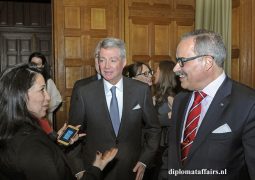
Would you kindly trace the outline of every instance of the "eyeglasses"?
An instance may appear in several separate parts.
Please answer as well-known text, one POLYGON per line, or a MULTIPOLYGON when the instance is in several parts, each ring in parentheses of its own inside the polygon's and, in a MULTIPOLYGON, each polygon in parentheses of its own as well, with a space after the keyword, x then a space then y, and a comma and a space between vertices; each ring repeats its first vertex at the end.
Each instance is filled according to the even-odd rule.
POLYGON ((152 76, 153 75, 153 71, 151 70, 152 71, 148 71, 141 73, 137 74, 136 76, 142 75, 146 77, 149 77, 151 75, 152 76))
POLYGON ((43 68, 43 64, 39 64, 34 62, 31 62, 31 65, 36 66, 36 68, 43 68))
POLYGON ((180 67, 184 67, 184 62, 188 62, 189 61, 194 60, 201 57, 208 56, 212 57, 214 60, 214 57, 210 55, 200 55, 196 56, 187 58, 182 57, 176 58, 176 62, 178 63, 180 67))

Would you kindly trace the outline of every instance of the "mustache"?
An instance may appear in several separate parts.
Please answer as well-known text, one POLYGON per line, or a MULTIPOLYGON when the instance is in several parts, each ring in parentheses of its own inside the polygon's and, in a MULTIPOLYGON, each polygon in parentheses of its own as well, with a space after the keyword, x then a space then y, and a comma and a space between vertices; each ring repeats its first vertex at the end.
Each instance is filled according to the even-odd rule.
POLYGON ((174 73, 176 74, 174 75, 179 76, 186 76, 187 74, 183 71, 178 71, 174 73))

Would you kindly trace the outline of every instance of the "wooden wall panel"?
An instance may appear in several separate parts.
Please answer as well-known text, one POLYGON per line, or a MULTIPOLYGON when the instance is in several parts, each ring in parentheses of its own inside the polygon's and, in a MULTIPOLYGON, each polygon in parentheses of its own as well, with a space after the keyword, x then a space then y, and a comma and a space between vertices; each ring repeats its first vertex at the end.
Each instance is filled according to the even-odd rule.
POLYGON ((85 46, 88 57, 86 60, 90 62, 94 62, 94 52, 96 47, 98 43, 102 38, 99 37, 87 36, 85 41, 87 42, 87 45, 85 46))
POLYGON ((167 39, 171 40, 170 31, 169 25, 155 25, 155 48, 155 55, 161 55, 168 54, 169 52, 170 46, 169 41, 164 40, 167 39))
POLYGON ((65 19, 64 17, 65 21, 65 27, 66 29, 71 28, 76 29, 80 29, 81 25, 80 27, 80 8, 78 7, 65 7, 65 19))
MULTIPOLYGON (((94 74, 94 49, 98 41, 102 38, 109 36, 114 36, 123 38, 126 43, 128 64, 134 61, 141 61, 149 63, 152 67, 156 67, 158 63, 163 59, 175 58, 175 50, 181 36, 185 33, 194 29, 194 24, 195 18, 194 14, 195 8, 195 0, 107 0, 96 0, 92 1, 86 0, 53 0, 54 18, 54 37, 56 67, 55 69, 57 76, 56 80, 64 99, 64 103, 58 116, 59 121, 58 124, 60 128, 61 123, 68 119, 69 102, 73 84, 77 80, 94 74), (67 43, 64 42, 67 37, 67 43), (71 40, 77 38, 80 40, 71 40), (79 50, 75 50, 78 46, 79 50)), ((254 61, 255 57, 255 2, 251 0, 233 0, 232 23, 232 78, 255 88, 255 65, 254 61)), ((5 11, 0 11, 0 25, 4 25, 8 23, 15 24, 15 18, 5 11)), ((15 53, 8 54, 11 64, 15 61, 15 53)), ((37 17, 33 21, 28 20, 23 23, 32 22, 35 26, 40 22, 37 17)), ((0 8, 4 6, 12 7, 13 3, 7 4, 0 2, 0 8)), ((28 16, 25 12, 24 17, 28 16)))
POLYGON ((235 80, 245 84, 251 87, 255 88, 255 65, 254 61, 255 57, 255 15, 254 11, 255 9, 255 2, 251 0, 233 0, 232 3, 232 52, 231 77, 235 80))
POLYGON ((179 40, 179 36, 183 33, 194 29, 194 16, 195 0, 116 0, 108 0, 110 1, 96 0, 92 1, 86 0, 53 0, 54 16, 54 23, 55 48, 55 52, 57 79, 57 84, 63 97, 64 102, 58 114, 58 128, 62 125, 64 121, 68 120, 68 113, 71 93, 74 82, 79 79, 93 75, 95 73, 94 64, 94 50, 98 41, 107 36, 113 36, 122 38, 126 41, 127 57, 128 63, 135 61, 142 61, 148 63, 153 67, 162 59, 174 59, 176 46, 179 40))
POLYGON ((148 25, 138 24, 133 24, 132 29, 131 27, 132 31, 130 33, 132 37, 130 44, 131 48, 132 47, 131 51, 133 52, 133 55, 149 55, 149 44, 150 40, 149 31, 149 27, 148 25))
POLYGON ((158 62, 162 60, 169 59, 175 60, 175 51, 177 45, 179 41, 180 36, 186 32, 190 31, 194 29, 194 18, 195 0, 190 1, 186 0, 166 0, 162 1, 156 0, 126 0, 125 3, 125 40, 127 45, 128 59, 128 65, 134 61, 140 61, 145 62, 149 64, 154 68, 156 67, 158 62))
POLYGON ((176 2, 175 0, 176 8, 185 9, 189 9, 192 8, 190 9, 194 8, 194 6, 195 2, 190 0, 176 0, 176 2))
POLYGON ((81 58, 81 38, 79 37, 65 37, 64 45, 65 47, 65 57, 68 58, 72 59, 73 58, 81 58))
POLYGON ((108 0, 110 1, 96 0, 92 1, 88 0, 74 0, 70 1, 66 0, 55 0, 53 4, 54 14, 54 23, 55 49, 56 68, 57 74, 56 82, 64 101, 57 115, 58 120, 57 123, 57 128, 61 127, 64 122, 68 120, 68 114, 70 103, 70 98, 73 86, 75 81, 95 74, 94 59, 94 50, 99 40, 108 36, 120 37, 121 33, 120 33, 122 21, 120 19, 124 8, 119 7, 124 2, 117 0, 108 0))
POLYGON ((240 73, 239 69, 240 65, 239 53, 236 52, 240 52, 240 48, 239 44, 240 44, 239 36, 240 32, 239 33, 240 18, 239 20, 240 14, 240 4, 235 4, 233 0, 232 5, 233 5, 232 12, 232 53, 231 70, 231 76, 234 80, 239 81, 240 81, 240 73))
POLYGON ((251 26, 252 30, 252 34, 251 38, 252 40, 251 55, 252 56, 251 59, 251 66, 252 68, 250 76, 251 76, 251 84, 249 84, 249 86, 255 88, 255 3, 253 0, 252 2, 252 11, 251 18, 252 24, 251 26))
POLYGON ((79 79, 80 79, 84 76, 82 76, 83 72, 82 67, 78 66, 80 67, 68 67, 67 65, 66 69, 66 73, 65 71, 66 77, 66 88, 68 89, 72 89, 76 80, 79 79))
POLYGON ((248 76, 246 75, 249 74, 251 75, 251 71, 252 65, 251 67, 252 58, 251 60, 252 46, 252 42, 253 40, 251 39, 252 35, 252 29, 250 25, 251 23, 252 25, 252 0, 240 0, 243 1, 241 6, 240 7, 240 26, 239 26, 241 34, 240 33, 240 38, 242 38, 242 40, 240 43, 240 60, 241 62, 239 67, 240 69, 240 81, 247 85, 251 84, 251 76, 248 76))
POLYGON ((189 32, 195 29, 194 28, 193 26, 178 25, 177 25, 177 41, 178 43, 182 35, 186 33, 187 32, 189 32))
POLYGON ((103 8, 91 8, 91 29, 106 29, 106 10, 103 8))

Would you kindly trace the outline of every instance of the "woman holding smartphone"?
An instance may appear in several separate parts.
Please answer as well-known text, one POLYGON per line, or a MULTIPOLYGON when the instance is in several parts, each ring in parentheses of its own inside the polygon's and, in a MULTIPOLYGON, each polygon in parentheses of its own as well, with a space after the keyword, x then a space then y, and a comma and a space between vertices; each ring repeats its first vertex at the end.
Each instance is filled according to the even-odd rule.
MULTIPOLYGON (((13 67, 11 67, 2 72, 0 76, 0 93, 1 91, 0 101, 0 179, 39 180, 46 180, 50 179, 59 180, 71 180, 77 178, 71 173, 71 168, 68 163, 65 156, 58 146, 53 142, 41 128, 38 123, 38 119, 45 117, 50 102, 50 98, 46 90, 46 86, 45 81, 39 70, 26 64, 20 64, 13 67)), ((115 156, 117 152, 117 149, 112 149, 103 154, 98 152, 93 167, 79 174, 79 178, 85 180, 95 180, 100 179, 100 172, 115 156)))

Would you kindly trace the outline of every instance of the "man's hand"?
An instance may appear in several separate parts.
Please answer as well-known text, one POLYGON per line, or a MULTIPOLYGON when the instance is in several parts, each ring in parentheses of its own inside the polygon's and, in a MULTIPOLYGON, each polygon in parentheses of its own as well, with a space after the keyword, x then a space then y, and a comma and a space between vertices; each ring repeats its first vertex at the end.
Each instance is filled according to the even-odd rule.
POLYGON ((112 149, 105 151, 102 155, 102 153, 98 151, 96 155, 96 158, 93 164, 93 166, 97 167, 102 171, 107 164, 115 157, 118 151, 118 149, 116 148, 110 148, 112 149))
POLYGON ((145 170, 146 167, 145 166, 142 162, 137 162, 136 166, 134 167, 133 172, 136 172, 137 173, 136 178, 135 180, 142 180, 143 178, 143 177, 145 170))

